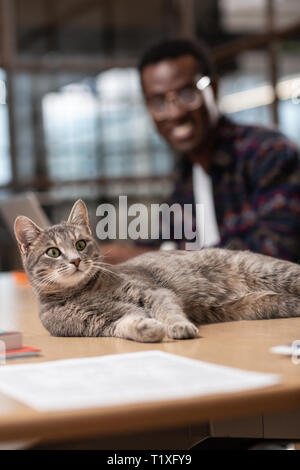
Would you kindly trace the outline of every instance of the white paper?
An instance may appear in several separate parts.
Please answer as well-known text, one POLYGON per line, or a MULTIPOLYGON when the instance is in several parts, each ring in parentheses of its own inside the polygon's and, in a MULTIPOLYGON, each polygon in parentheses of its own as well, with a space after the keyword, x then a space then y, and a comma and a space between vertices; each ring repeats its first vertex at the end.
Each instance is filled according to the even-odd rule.
POLYGON ((210 394, 235 392, 260 388, 274 385, 280 382, 279 375, 250 372, 203 362, 159 351, 141 352, 85 358, 31 364, 4 366, 0 367, 0 391, 40 411, 67 410, 163 400, 180 399, 210 394))

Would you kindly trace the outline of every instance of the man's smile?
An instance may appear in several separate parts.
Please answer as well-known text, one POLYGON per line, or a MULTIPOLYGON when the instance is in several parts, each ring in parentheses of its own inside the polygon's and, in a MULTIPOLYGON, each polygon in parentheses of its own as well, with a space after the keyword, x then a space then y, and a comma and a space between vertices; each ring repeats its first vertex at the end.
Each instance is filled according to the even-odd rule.
POLYGON ((195 131, 195 124, 190 121, 182 123, 181 124, 173 125, 170 129, 169 135, 172 140, 181 141, 190 139, 194 137, 195 131))

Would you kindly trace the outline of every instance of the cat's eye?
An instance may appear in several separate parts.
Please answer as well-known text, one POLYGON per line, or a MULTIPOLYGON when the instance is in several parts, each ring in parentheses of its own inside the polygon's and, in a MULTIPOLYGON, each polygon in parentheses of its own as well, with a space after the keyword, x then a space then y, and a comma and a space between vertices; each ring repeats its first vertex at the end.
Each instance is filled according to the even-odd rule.
POLYGON ((84 240, 81 240, 77 241, 75 245, 77 250, 80 251, 84 250, 85 246, 86 248, 86 242, 84 240))
POLYGON ((50 257, 55 258, 59 257, 61 253, 59 249, 55 247, 51 247, 53 248, 49 248, 46 252, 46 254, 50 257))

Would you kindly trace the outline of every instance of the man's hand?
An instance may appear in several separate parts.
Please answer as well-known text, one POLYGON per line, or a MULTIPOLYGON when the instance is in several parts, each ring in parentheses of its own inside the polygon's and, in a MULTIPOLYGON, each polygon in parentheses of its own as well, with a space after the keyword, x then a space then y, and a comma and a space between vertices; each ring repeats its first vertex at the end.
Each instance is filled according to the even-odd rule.
POLYGON ((111 264, 117 264, 139 255, 148 251, 152 251, 154 249, 150 247, 144 247, 136 246, 125 243, 110 243, 106 244, 100 245, 100 250, 104 257, 104 261, 111 264))

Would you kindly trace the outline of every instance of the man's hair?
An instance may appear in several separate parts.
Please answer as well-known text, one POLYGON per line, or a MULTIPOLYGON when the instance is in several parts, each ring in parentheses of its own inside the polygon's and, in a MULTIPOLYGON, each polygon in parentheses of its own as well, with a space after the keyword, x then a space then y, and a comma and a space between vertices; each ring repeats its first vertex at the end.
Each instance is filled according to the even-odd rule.
POLYGON ((213 78, 215 75, 215 68, 210 54, 206 45, 202 42, 195 42, 185 39, 174 39, 160 42, 147 49, 142 56, 138 67, 141 75, 144 68, 149 65, 156 64, 167 59, 174 59, 186 55, 191 55, 196 59, 199 65, 199 72, 202 74, 213 78))

